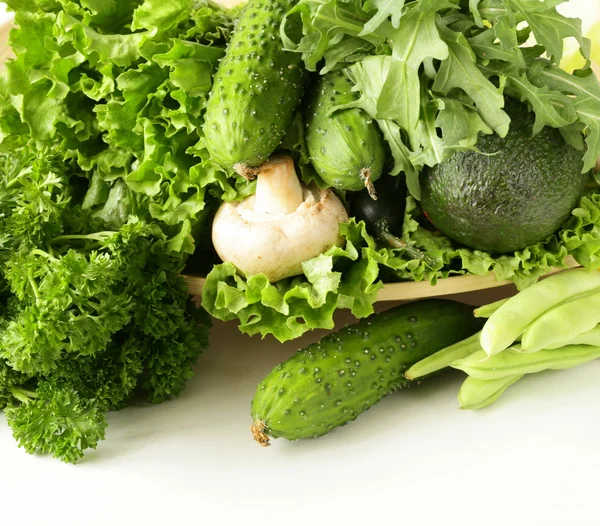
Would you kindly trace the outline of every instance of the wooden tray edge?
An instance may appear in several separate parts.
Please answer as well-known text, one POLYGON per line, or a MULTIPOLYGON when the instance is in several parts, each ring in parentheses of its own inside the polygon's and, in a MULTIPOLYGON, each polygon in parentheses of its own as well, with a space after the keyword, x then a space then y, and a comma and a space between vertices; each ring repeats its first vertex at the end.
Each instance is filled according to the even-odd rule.
MULTIPOLYGON (((403 282, 386 284, 379 290, 376 302, 410 300, 431 297, 451 295, 500 287, 512 284, 510 280, 498 281, 493 273, 486 276, 466 275, 440 279, 434 287, 427 282, 403 282)), ((206 280, 205 278, 188 275, 183 275, 190 293, 195 296, 201 296, 206 280)), ((566 261, 567 268, 575 268, 581 266, 570 256, 566 261)), ((547 276, 567 269, 556 268, 548 272, 547 276)))

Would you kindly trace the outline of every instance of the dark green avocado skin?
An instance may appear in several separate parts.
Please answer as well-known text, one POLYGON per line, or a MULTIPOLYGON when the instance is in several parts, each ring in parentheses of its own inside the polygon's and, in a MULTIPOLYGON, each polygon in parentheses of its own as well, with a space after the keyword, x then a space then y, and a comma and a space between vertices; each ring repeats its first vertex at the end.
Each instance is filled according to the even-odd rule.
POLYGON ((477 145, 478 151, 459 152, 446 161, 422 173, 422 208, 434 226, 449 237, 470 248, 500 254, 517 251, 543 240, 558 231, 577 204, 588 180, 589 174, 582 174, 584 153, 566 144, 558 130, 546 127, 538 135, 532 136, 534 117, 523 104, 507 99, 505 108, 512 120, 509 133, 505 139, 495 135, 482 136, 477 145))

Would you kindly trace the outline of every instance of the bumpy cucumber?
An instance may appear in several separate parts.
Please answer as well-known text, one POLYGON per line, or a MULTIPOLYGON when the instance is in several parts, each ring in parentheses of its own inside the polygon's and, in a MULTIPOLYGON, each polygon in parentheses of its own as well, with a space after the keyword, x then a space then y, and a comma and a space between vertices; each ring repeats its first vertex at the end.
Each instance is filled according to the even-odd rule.
POLYGON ((439 350, 471 336, 481 328, 482 321, 474 317, 470 306, 449 300, 431 299, 402 305, 369 317, 299 351, 292 357, 275 368, 258 386, 251 410, 253 420, 252 431, 255 439, 262 445, 268 445, 269 437, 293 440, 324 435, 332 429, 347 423, 391 392, 413 383, 404 377, 405 371, 412 365, 439 350))
MULTIPOLYGON (((279 30, 284 15, 295 4, 295 0, 249 0, 243 9, 224 58, 221 62, 214 78, 214 84, 207 104, 204 128, 206 146, 212 159, 227 169, 233 168, 243 175, 247 175, 252 167, 258 167, 274 152, 292 121, 293 115, 303 93, 306 73, 301 64, 301 54, 283 51, 279 30)), ((298 31, 301 29, 292 27, 286 31, 298 31)))
POLYGON ((324 75, 316 84, 311 97, 306 117, 306 141, 311 163, 324 181, 332 187, 343 190, 358 191, 366 186, 374 193, 370 184, 381 176, 385 159, 384 141, 377 123, 365 112, 359 108, 342 109, 330 114, 335 107, 351 103, 357 99, 358 95, 351 91, 353 84, 341 70, 324 75))

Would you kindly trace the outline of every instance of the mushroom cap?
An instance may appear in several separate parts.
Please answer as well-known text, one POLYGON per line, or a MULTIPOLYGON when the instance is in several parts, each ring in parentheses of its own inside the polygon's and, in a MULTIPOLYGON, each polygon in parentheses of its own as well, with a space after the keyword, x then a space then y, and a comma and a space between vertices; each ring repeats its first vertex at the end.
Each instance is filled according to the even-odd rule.
POLYGON ((302 273, 302 263, 321 254, 333 246, 341 244, 342 240, 339 231, 339 223, 348 221, 347 211, 336 195, 330 190, 322 190, 313 186, 303 189, 303 201, 294 212, 287 214, 266 214, 253 211, 256 197, 253 195, 240 202, 223 203, 215 216, 212 233, 214 247, 221 259, 234 264, 242 275, 249 276, 264 273, 271 282, 302 273))

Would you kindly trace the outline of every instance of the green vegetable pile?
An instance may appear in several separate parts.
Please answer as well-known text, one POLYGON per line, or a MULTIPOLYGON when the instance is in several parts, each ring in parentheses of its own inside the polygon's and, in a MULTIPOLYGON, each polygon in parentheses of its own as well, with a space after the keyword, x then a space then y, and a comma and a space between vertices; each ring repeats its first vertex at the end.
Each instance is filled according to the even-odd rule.
POLYGON ((406 373, 407 379, 416 379, 448 367, 463 371, 468 375, 459 392, 459 402, 462 409, 480 409, 491 405, 512 385, 527 375, 547 370, 564 370, 584 364, 600 357, 600 272, 590 272, 583 269, 573 269, 549 277, 511 298, 476 309, 475 314, 482 318, 488 318, 481 332, 437 352, 416 363, 406 373))
POLYGON ((141 396, 153 404, 178 396, 193 373, 192 368, 207 345, 210 316, 194 305, 180 274, 195 247, 193 234, 202 229, 207 188, 214 186, 214 195, 235 191, 226 179, 189 151, 199 142, 203 110, 218 60, 222 57, 233 23, 232 13, 203 1, 37 2, 7 2, 16 12, 16 26, 9 39, 17 57, 8 63, 0 87, 0 405, 18 443, 29 452, 47 453, 68 462, 75 462, 104 438, 107 412, 119 409, 141 396))
MULTIPOLYGON (((9 42, 15 54, 0 80, 0 404, 19 444, 29 452, 43 452, 73 463, 104 437, 107 412, 121 408, 140 395, 155 404, 180 394, 208 340, 209 314, 221 320, 239 319, 241 331, 289 340, 315 328, 332 328, 335 309, 348 308, 358 318, 370 316, 379 289, 388 281, 429 281, 467 273, 513 280, 521 290, 532 285, 553 267, 566 268, 569 255, 589 270, 600 269, 600 194, 590 174, 600 152, 600 84, 590 67, 591 42, 582 36, 580 22, 557 14, 558 1, 518 0, 250 0, 243 9, 228 10, 209 0, 7 0, 16 18, 9 42), (517 99, 532 115, 533 133, 552 127, 562 144, 576 150, 586 190, 558 231, 519 251, 499 255, 472 249, 446 237, 425 217, 420 202, 422 176, 459 152, 476 152, 481 136, 494 134, 505 139, 512 124, 505 107, 506 98, 517 99), (325 230, 332 242, 319 248, 280 281, 270 282, 264 273, 246 275, 230 261, 220 263, 211 230, 217 211, 258 200, 261 180, 265 193, 288 194, 288 208, 261 199, 262 213, 286 217, 304 206, 316 216, 332 203, 345 222, 325 230), (261 168, 287 154, 289 188, 278 190, 260 178, 261 168), (577 42, 583 64, 571 74, 559 68, 566 38, 577 42), (192 303, 181 275, 207 275, 200 309, 192 303), (372 205, 378 191, 389 192, 386 211, 372 205), (379 218, 373 228, 367 217, 371 211, 379 218), (366 191, 370 202, 356 197, 366 191)), ((303 218, 318 239, 319 222, 303 218)), ((416 359, 438 349, 425 345, 416 359)), ((396 370, 389 387, 400 384, 396 370)), ((275 255, 281 247, 267 244, 275 255)))
POLYGON ((135 206, 144 211, 143 199, 133 204, 134 196, 117 184, 109 193, 105 203, 91 207, 88 201, 98 199, 97 189, 57 152, 50 148, 34 151, 28 145, 0 155, 1 304, 0 331, 0 404, 19 444, 29 452, 49 453, 65 461, 76 462, 87 448, 94 448, 104 436, 107 412, 124 407, 135 395, 143 393, 150 402, 159 403, 179 394, 192 374, 192 367, 207 345, 210 320, 204 312, 194 306, 180 275, 185 255, 174 250, 159 224, 131 212, 135 206))
MULTIPOLYGON (((460 152, 476 150, 479 138, 493 133, 505 138, 512 122, 504 108, 506 97, 516 99, 531 112, 533 134, 547 127, 558 129, 557 137, 579 154, 585 178, 600 154, 600 84, 590 68, 590 41, 581 34, 581 20, 565 18, 555 10, 559 3, 533 0, 425 1, 376 2, 359 0, 301 0, 285 14, 282 8, 290 2, 273 2, 270 22, 279 20, 284 51, 301 56, 305 68, 312 73, 304 99, 277 151, 293 152, 303 180, 338 189, 350 200, 352 191, 371 184, 381 173, 380 147, 387 150, 388 164, 380 181, 391 174, 408 187, 402 230, 393 232, 404 244, 382 242, 381 235, 353 217, 341 229, 343 243, 304 263, 304 274, 272 283, 261 274, 244 277, 230 261, 214 267, 208 276, 202 303, 212 316, 225 320, 239 319, 242 332, 273 336, 284 342, 314 328, 333 328, 333 312, 344 307, 360 318, 370 315, 379 289, 388 281, 436 281, 456 274, 494 275, 500 280, 512 280, 520 290, 530 286, 553 267, 566 268, 568 255, 589 269, 599 268, 600 196, 592 181, 558 231, 520 250, 496 255, 461 245, 432 228, 419 203, 422 174, 460 152), (566 39, 577 41, 585 65, 571 74, 559 69, 566 39), (364 162, 372 162, 367 170, 355 170, 364 162), (338 91, 348 84, 351 94, 338 91)), ((260 92, 265 100, 250 107, 233 107, 227 98, 218 106, 219 116, 229 124, 220 148, 232 152, 230 136, 239 144, 254 143, 264 159, 267 146, 247 133, 255 114, 263 130, 280 115, 271 111, 268 88, 260 92)), ((280 71, 271 71, 259 48, 253 56, 249 46, 240 57, 239 69, 246 69, 267 86, 276 85, 280 71)), ((246 145, 239 156, 226 161, 251 168, 257 162, 246 145)), ((235 79, 226 89, 243 90, 232 61, 227 69, 235 79)), ((255 41, 252 27, 242 23, 245 42, 255 41)))

